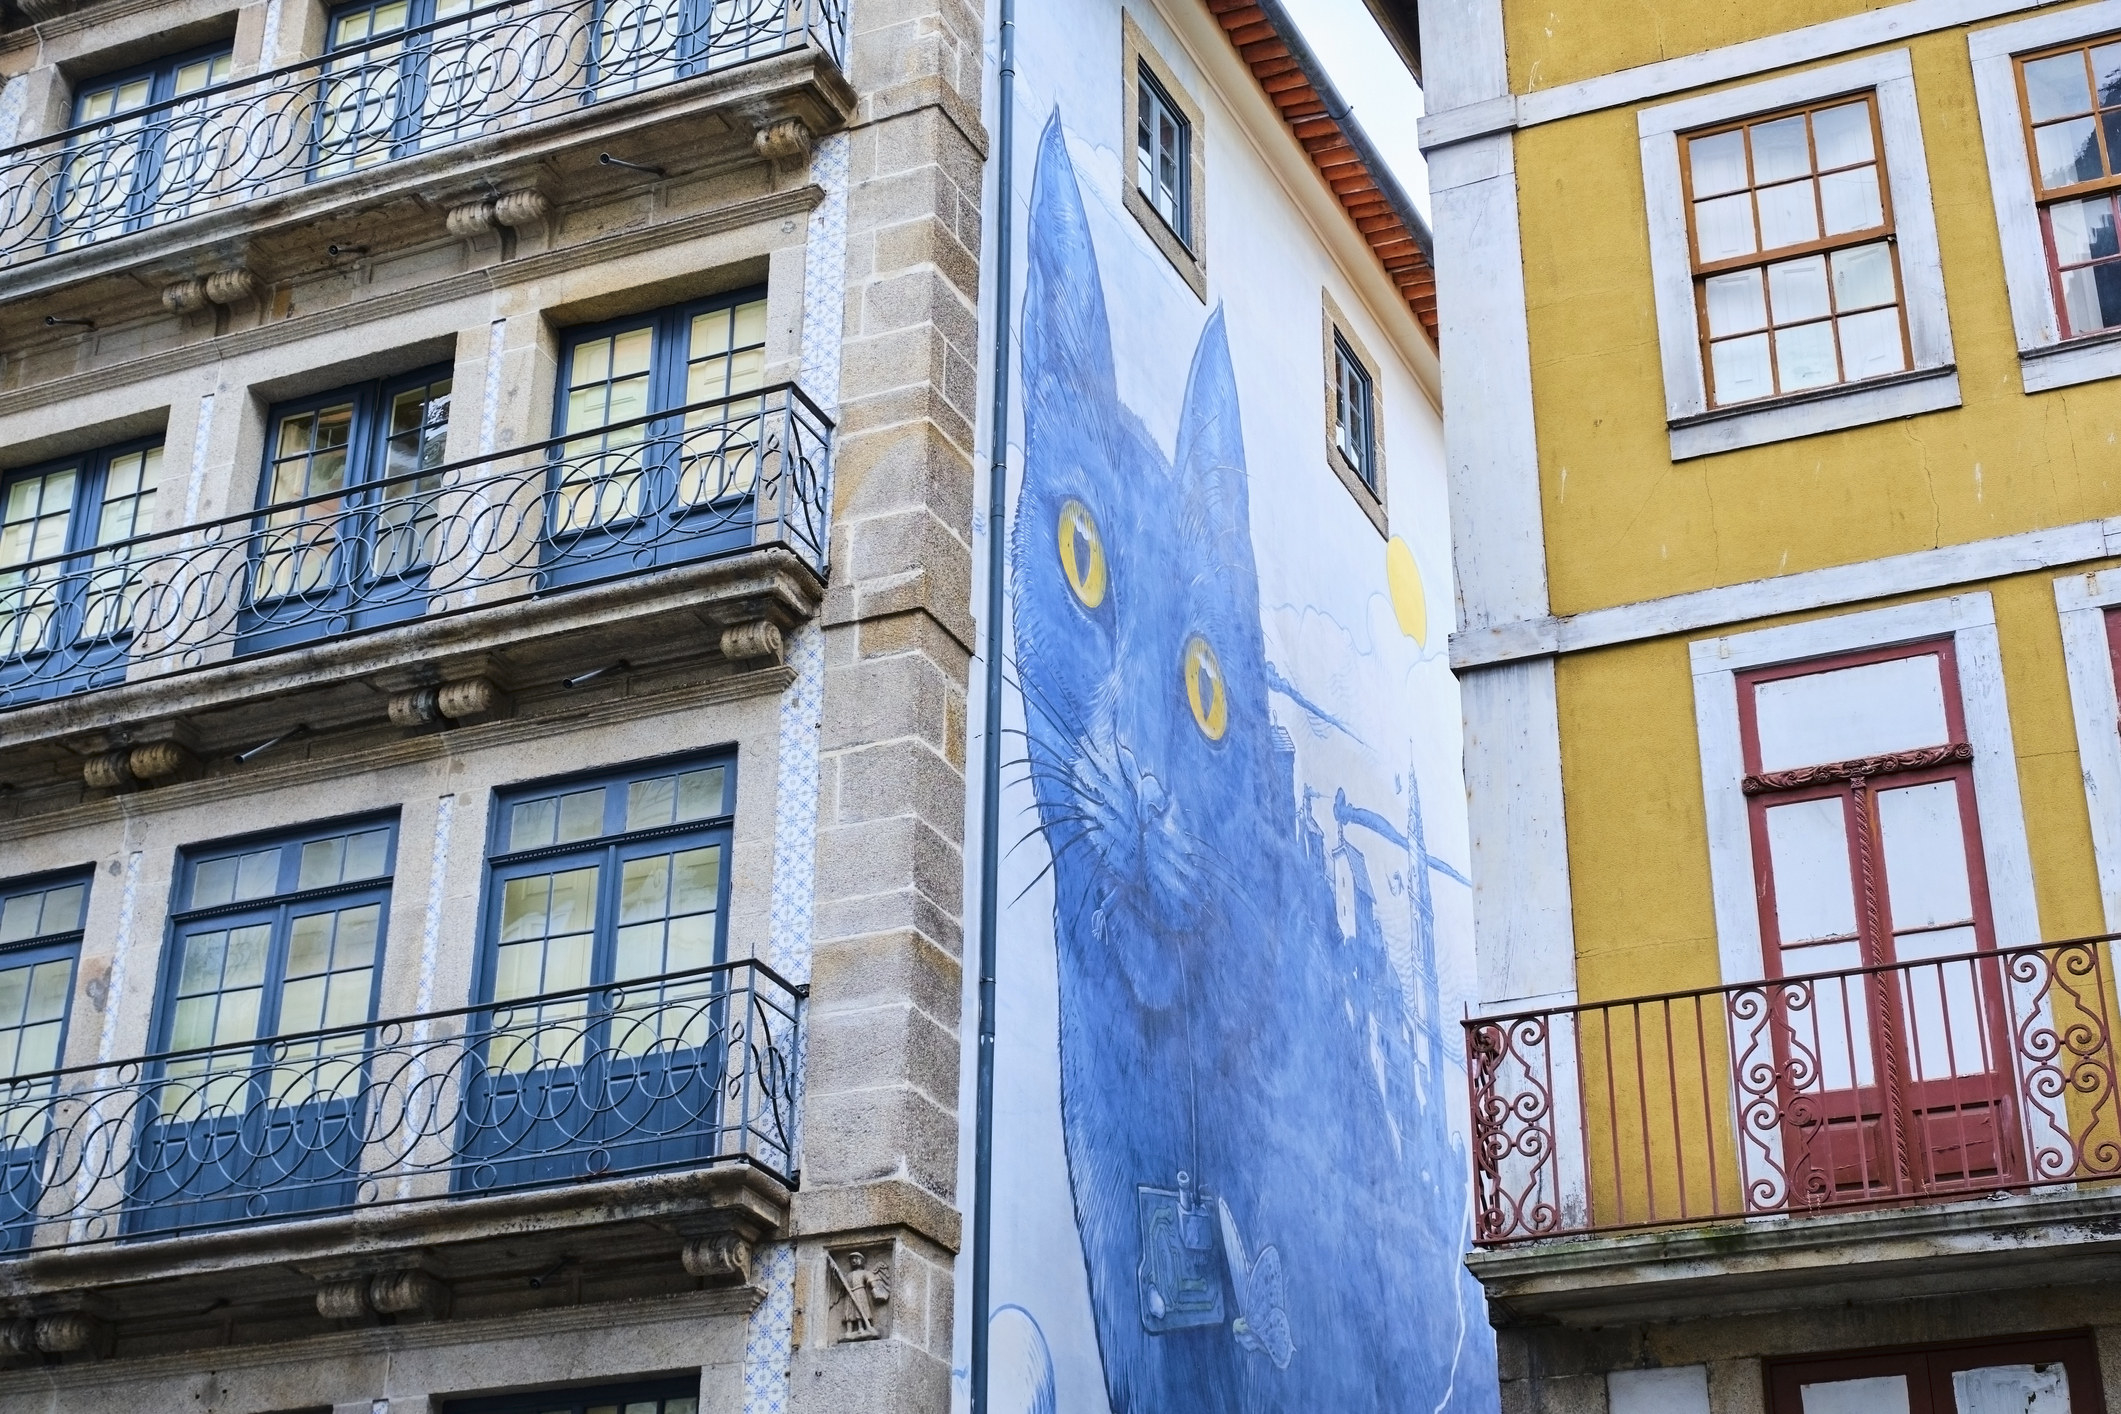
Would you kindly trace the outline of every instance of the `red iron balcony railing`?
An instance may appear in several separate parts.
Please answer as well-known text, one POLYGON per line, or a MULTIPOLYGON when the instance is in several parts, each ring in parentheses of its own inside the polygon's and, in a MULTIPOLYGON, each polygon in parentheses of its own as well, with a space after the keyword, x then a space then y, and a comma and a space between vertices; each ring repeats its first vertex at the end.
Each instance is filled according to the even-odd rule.
POLYGON ((1484 1246, 1567 1235, 1949 1200, 2121 1177, 2121 1064, 2117 1064, 2114 935, 1480 1018, 1465 1022, 1476 1192, 1475 1241, 1484 1246))

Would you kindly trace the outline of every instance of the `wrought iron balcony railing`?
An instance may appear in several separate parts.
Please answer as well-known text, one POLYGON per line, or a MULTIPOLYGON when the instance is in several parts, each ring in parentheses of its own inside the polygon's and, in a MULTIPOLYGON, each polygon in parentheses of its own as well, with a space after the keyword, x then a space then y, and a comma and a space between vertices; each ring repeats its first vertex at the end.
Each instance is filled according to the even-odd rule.
POLYGON ((758 962, 737 962, 607 986, 0 1080, 0 1252, 13 1253, 317 1216, 414 1201, 463 1199, 566 1183, 734 1163, 749 1164, 793 1188, 798 1176, 794 1134, 801 990, 758 962))
POLYGON ((2116 1055, 2115 937, 2097 937, 1470 1020, 1464 1024, 1471 1090, 1476 1242, 1484 1246, 1563 1235, 1944 1201, 2121 1177, 2121 1065, 2116 1055))
POLYGON ((623 96, 807 45, 844 64, 846 0, 510 0, 473 7, 459 2, 454 14, 299 63, 145 106, 0 151, 0 264, 13 264, 478 138, 623 96))
POLYGON ((823 579, 828 535, 830 420, 794 385, 777 386, 469 460, 433 466, 192 527, 122 540, 0 568, 0 710, 53 696, 153 678, 316 641, 533 597, 772 544, 786 546, 823 579))

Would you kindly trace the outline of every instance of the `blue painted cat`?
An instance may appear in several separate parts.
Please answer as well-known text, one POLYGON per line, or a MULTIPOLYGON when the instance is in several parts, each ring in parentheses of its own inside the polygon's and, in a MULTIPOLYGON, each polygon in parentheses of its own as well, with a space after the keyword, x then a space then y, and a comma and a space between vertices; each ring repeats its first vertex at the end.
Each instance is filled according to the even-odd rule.
POLYGON ((1057 112, 1042 137, 1033 195, 1022 341, 1026 458, 1011 544, 1015 650, 1037 819, 1053 860, 1065 1149, 1110 1403, 1116 1413, 1435 1410, 1451 1402, 1459 1326, 1461 1177, 1414 1093, 1413 1040, 1402 992, 1373 917, 1341 927, 1321 832, 1296 790, 1293 750, 1269 713, 1272 694, 1297 701, 1265 657, 1239 405, 1222 312, 1210 316, 1194 354, 1172 458, 1120 401, 1099 267, 1057 112))

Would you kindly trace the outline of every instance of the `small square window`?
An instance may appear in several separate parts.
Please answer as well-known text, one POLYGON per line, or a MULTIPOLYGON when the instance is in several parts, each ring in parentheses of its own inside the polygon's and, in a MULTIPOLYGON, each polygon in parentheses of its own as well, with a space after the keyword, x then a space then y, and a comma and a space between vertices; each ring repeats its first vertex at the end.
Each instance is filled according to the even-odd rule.
POLYGON ((1159 218, 1180 241, 1190 246, 1189 169, 1192 134, 1191 125, 1144 65, 1138 71, 1138 114, 1136 128, 1136 188, 1159 218))

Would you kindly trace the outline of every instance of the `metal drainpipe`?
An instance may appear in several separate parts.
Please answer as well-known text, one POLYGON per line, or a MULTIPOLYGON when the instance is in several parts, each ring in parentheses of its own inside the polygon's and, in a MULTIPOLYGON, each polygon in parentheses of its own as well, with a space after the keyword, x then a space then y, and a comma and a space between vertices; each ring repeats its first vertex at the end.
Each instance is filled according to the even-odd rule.
POLYGON ((988 1402, 995 1058, 995 1018, 999 912, 998 897, 1005 535, 1011 364, 1011 291, 1015 50, 1015 0, 999 0, 997 148, 993 389, 990 446, 982 784, 979 942, 979 977, 972 1255, 969 1399, 971 1414, 985 1414, 988 1402))

